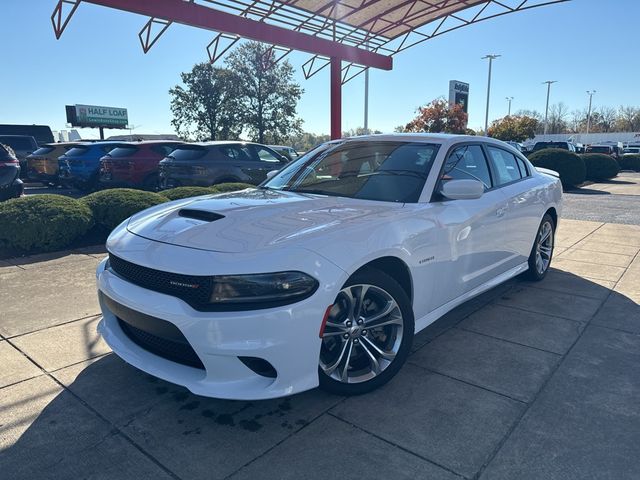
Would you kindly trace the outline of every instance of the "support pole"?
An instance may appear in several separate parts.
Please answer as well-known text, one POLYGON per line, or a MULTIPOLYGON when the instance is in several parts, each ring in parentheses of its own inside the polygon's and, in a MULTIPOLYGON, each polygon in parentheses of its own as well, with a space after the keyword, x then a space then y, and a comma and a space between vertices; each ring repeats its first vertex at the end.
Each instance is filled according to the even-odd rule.
POLYGON ((100 126, 102 127, 99 127, 100 140, 104 140, 104 127, 100 126))
POLYGON ((331 121, 331 126, 330 130, 331 134, 331 139, 340 139, 342 136, 341 121, 341 102, 342 104, 341 91, 342 82, 341 73, 341 59, 336 57, 331 57, 330 68, 330 97, 331 111, 330 115, 331 121))
POLYGON ((369 134, 368 118, 369 116, 369 71, 368 67, 365 71, 365 78, 364 101, 364 134, 367 135, 369 134))

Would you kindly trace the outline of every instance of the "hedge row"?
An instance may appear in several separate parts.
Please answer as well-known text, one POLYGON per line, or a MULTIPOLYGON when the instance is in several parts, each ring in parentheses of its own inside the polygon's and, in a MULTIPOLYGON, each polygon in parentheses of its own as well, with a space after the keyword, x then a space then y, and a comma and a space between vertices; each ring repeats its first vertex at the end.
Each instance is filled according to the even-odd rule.
POLYGON ((219 185, 202 189, 198 187, 182 187, 158 193, 129 189, 110 189, 94 193, 78 200, 60 195, 48 194, 23 197, 0 203, 0 247, 20 252, 53 251, 68 247, 95 227, 105 232, 109 232, 128 217, 142 210, 167 201, 205 194, 212 194, 239 190, 253 186, 248 184, 233 183, 219 185))
POLYGON ((585 182, 587 174, 585 162, 580 156, 567 150, 559 149, 544 149, 533 153, 528 158, 534 166, 553 170, 559 173, 562 184, 569 189, 585 182))
MULTIPOLYGON (((563 186, 570 188, 578 186, 588 180, 599 181, 611 179, 617 176, 622 166, 611 156, 600 154, 588 154, 578 155, 569 151, 560 149, 545 149, 533 153, 529 156, 529 160, 536 166, 557 171, 560 175, 563 186)), ((640 167, 640 156, 638 156, 639 164, 640 167)))

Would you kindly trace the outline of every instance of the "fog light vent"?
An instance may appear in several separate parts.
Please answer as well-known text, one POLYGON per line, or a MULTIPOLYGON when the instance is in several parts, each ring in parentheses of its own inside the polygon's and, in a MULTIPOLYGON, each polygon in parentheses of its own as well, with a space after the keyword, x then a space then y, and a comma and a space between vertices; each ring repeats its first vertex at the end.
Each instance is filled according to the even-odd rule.
POLYGON ((267 361, 263 359, 255 357, 238 357, 241 362, 255 373, 261 376, 269 378, 277 378, 277 373, 273 366, 267 361))

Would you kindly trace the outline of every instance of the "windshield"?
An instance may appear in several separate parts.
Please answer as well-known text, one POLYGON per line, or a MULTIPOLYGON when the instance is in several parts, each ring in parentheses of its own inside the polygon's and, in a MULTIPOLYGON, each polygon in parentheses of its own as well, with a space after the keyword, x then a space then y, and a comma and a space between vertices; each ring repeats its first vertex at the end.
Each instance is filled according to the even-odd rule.
POLYGON ((288 166, 262 186, 266 188, 304 193, 336 196, 381 201, 415 203, 419 198, 439 148, 436 144, 385 141, 367 142, 352 141, 335 144, 324 144, 308 153, 288 166))
POLYGON ((592 147, 588 147, 589 152, 598 153, 604 153, 608 154, 612 152, 611 151, 610 147, 604 146, 590 146, 592 147))

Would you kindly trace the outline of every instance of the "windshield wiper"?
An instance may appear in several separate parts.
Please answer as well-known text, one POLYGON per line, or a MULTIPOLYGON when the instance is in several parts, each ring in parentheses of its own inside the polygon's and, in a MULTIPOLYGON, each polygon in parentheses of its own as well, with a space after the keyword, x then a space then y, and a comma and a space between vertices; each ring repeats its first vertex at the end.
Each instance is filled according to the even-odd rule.
POLYGON ((291 189, 290 192, 304 194, 313 194, 317 195, 334 196, 346 196, 335 192, 330 192, 318 189, 291 189))

